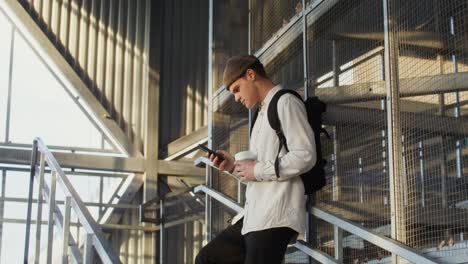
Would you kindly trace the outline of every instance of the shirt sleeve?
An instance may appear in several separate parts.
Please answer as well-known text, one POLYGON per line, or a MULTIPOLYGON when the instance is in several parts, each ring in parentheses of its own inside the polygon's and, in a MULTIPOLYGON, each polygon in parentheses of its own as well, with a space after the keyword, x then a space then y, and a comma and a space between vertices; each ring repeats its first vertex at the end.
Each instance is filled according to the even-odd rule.
POLYGON ((278 115, 282 126, 283 132, 286 138, 289 151, 279 159, 279 177, 276 176, 274 166, 275 160, 270 160, 262 162, 257 162, 254 168, 254 175, 258 181, 284 181, 300 175, 310 170, 315 165, 317 157, 316 157, 314 133, 308 121, 305 106, 303 102, 291 94, 286 94, 279 99, 278 104, 278 115))

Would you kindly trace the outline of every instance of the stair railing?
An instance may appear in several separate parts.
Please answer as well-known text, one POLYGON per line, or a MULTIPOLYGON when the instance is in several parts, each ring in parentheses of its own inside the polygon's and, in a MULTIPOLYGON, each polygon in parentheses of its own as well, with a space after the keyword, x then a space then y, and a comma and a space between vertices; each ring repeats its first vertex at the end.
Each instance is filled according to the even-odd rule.
POLYGON ((33 141, 29 187, 28 204, 26 226, 24 257, 24 263, 28 263, 29 253, 29 247, 32 218, 32 212, 34 180, 37 180, 39 185, 37 201, 37 210, 34 263, 39 263, 41 242, 42 209, 43 201, 48 204, 47 238, 46 263, 52 263, 54 224, 63 235, 62 255, 61 259, 62 263, 68 263, 68 257, 70 252, 71 260, 75 263, 93 263, 94 251, 95 251, 103 263, 121 263, 117 255, 106 238, 100 227, 91 215, 78 194, 51 152, 39 137, 33 141), (72 209, 85 230, 86 234, 84 243, 83 254, 81 253, 78 245, 71 234, 70 229, 70 218, 72 209), (58 186, 65 195, 65 211, 63 215, 57 204, 55 197, 58 186), (50 186, 44 181, 46 163, 51 172, 51 177, 50 186), (40 155, 38 164, 38 155, 40 155))

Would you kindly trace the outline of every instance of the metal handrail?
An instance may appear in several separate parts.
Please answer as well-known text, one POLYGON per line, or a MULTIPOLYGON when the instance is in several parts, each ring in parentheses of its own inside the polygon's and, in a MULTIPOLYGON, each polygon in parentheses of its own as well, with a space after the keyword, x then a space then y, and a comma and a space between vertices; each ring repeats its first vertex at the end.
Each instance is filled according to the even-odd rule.
MULTIPOLYGON (((197 193, 202 192, 221 203, 222 204, 238 213, 244 209, 241 206, 229 197, 208 187, 204 185, 199 185, 194 188, 194 192, 197 193)), ((298 249, 306 254, 311 257, 322 263, 328 263, 333 264, 340 263, 335 259, 320 251, 314 249, 310 246, 304 240, 299 240, 293 245, 298 249)))
MULTIPOLYGON (((68 241, 68 245, 70 248, 72 259, 75 263, 87 263, 91 259, 92 250, 89 250, 93 247, 103 263, 121 263, 118 257, 105 237, 101 228, 92 217, 85 205, 53 155, 40 138, 36 138, 33 143, 33 147, 31 161, 31 170, 29 188, 28 207, 26 229, 24 259, 24 263, 28 263, 29 251, 29 245, 31 222, 31 213, 33 198, 33 192, 34 178, 39 180, 38 214, 36 234, 36 249, 35 260, 39 261, 40 233, 42 202, 43 197, 49 205, 49 210, 47 258, 49 264, 52 257, 53 231, 53 223, 64 233, 64 241, 68 241), (70 211, 72 208, 83 226, 87 234, 84 247, 84 256, 82 257, 77 244, 72 237, 69 229, 70 223, 70 211), (56 206, 55 199, 56 184, 57 182, 68 201, 65 211, 65 219, 58 206, 56 206), (52 172, 52 179, 50 184, 50 188, 44 180, 45 162, 52 172), (37 164, 37 158, 39 153, 40 155, 40 164, 38 168, 37 164)), ((64 244, 64 249, 62 261, 66 263, 67 255, 67 245, 64 244)))
MULTIPOLYGON (((415 263, 428 264, 436 264, 437 262, 423 255, 412 248, 392 239, 381 235, 356 224, 341 218, 331 213, 313 206, 311 213, 312 215, 331 224, 335 227, 353 234, 385 250, 402 257, 407 260, 415 263)), ((195 193, 202 192, 226 206, 239 213, 243 208, 229 197, 204 185, 200 185, 194 188, 195 193)), ((297 248, 309 256, 322 263, 341 263, 341 261, 313 248, 306 242, 299 240, 293 245, 297 248)), ((335 247, 341 246, 343 245, 335 245, 335 247)))

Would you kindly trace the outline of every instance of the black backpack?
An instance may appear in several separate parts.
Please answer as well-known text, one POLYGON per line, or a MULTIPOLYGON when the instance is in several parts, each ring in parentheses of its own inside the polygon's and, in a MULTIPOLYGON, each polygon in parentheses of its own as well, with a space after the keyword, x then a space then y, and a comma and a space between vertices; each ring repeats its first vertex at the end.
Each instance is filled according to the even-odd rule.
MULTIPOLYGON (((313 194, 313 193, 321 189, 326 185, 325 172, 324 168, 327 162, 322 156, 320 135, 323 133, 330 139, 330 137, 326 130, 322 129, 322 115, 326 110, 326 104, 321 101, 316 97, 309 97, 304 103, 305 105, 309 123, 314 133, 316 149, 317 161, 313 168, 300 176, 303 182, 305 189, 305 195, 313 194)), ((283 146, 289 151, 286 140, 281 128, 281 124, 278 115, 277 104, 280 97, 287 93, 291 93, 303 101, 302 97, 295 91, 286 89, 282 89, 275 94, 271 100, 267 111, 268 119, 270 125, 275 131, 278 136, 280 145, 278 151, 275 162, 275 174, 279 179, 279 154, 283 146)), ((257 110, 254 115, 251 127, 254 125, 258 115, 259 110, 257 110)))

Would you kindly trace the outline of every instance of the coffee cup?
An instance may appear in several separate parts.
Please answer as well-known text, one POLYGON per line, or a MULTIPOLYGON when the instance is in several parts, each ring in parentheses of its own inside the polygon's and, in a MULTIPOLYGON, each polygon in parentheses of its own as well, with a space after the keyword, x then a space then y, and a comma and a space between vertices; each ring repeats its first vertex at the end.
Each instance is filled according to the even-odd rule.
POLYGON ((251 151, 243 151, 235 154, 235 157, 234 157, 236 161, 255 161, 257 159, 257 155, 251 151))

